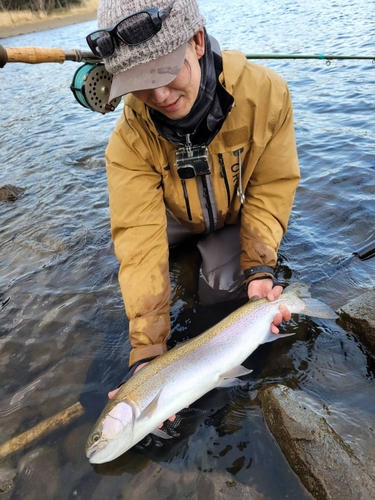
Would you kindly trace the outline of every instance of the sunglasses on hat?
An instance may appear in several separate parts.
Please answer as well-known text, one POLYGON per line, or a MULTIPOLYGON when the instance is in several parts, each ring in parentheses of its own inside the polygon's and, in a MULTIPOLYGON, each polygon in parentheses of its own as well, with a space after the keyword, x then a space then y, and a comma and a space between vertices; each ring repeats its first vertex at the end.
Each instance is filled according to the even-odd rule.
POLYGON ((90 48, 95 55, 102 58, 107 58, 113 54, 119 39, 125 44, 131 46, 135 46, 147 41, 160 31, 163 21, 169 16, 174 2, 165 8, 159 10, 155 8, 150 8, 139 11, 124 18, 117 23, 114 27, 98 30, 90 34, 86 38, 87 42, 90 48))

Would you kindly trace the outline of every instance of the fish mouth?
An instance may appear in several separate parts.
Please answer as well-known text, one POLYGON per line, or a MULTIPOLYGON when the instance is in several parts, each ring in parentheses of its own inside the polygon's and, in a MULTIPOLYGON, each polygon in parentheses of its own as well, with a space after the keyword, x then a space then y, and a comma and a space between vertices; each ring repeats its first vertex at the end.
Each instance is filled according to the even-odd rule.
POLYGON ((94 449, 92 449, 86 450, 86 455, 90 462, 91 462, 91 458, 97 453, 98 449, 96 448, 94 449))
POLYGON ((114 442, 110 440, 109 441, 103 442, 96 446, 91 448, 86 451, 86 455, 89 460, 90 464, 101 464, 110 462, 114 460, 126 452, 130 448, 122 448, 121 444, 121 440, 114 442))
POLYGON ((103 441, 101 443, 86 449, 86 456, 89 460, 91 463, 91 459, 99 452, 107 446, 108 442, 109 441, 103 441))

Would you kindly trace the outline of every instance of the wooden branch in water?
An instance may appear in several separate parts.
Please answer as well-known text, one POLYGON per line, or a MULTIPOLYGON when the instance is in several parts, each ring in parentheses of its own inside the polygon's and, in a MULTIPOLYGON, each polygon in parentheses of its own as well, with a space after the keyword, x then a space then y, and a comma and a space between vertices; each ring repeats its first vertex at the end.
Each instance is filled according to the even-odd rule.
POLYGON ((8 456, 23 448, 25 448, 35 441, 47 435, 57 429, 67 425, 85 413, 85 408, 78 402, 53 416, 48 418, 29 430, 24 432, 18 436, 16 436, 0 446, 0 459, 8 456))

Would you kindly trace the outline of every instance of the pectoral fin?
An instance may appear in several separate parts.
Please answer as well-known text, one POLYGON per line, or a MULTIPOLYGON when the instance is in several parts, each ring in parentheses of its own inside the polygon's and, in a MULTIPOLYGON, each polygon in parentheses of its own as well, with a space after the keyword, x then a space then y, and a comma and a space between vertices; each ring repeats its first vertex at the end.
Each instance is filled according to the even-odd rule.
POLYGON ((157 409, 160 396, 161 393, 163 389, 160 389, 160 390, 154 398, 147 406, 142 412, 138 420, 148 419, 149 418, 154 414, 157 409))
POLYGON ((171 436, 164 431, 158 428, 156 428, 150 433, 152 434, 163 439, 172 439, 172 436, 171 436))
POLYGON ((254 370, 250 370, 241 365, 238 366, 221 375, 219 384, 217 387, 223 388, 224 387, 229 387, 235 385, 241 384, 242 382, 238 377, 244 376, 250 374, 254 370))

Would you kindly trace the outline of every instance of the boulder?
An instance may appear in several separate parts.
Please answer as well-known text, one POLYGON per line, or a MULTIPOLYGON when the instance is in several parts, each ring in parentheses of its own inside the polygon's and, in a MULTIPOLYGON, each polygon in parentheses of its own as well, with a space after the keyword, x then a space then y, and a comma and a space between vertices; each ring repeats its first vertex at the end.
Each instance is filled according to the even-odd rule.
POLYGON ((5 185, 0 187, 0 201, 14 201, 18 199, 24 192, 25 188, 15 186, 11 185, 5 185))
POLYGON ((264 500, 264 496, 249 486, 237 482, 231 474, 213 471, 209 473, 204 473, 198 470, 184 470, 183 473, 171 470, 155 463, 150 462, 147 468, 132 480, 130 484, 125 487, 123 493, 123 498, 130 500, 137 500, 141 498, 149 498, 151 497, 155 500, 240 500, 244 499, 251 500, 264 500))
POLYGON ((57 448, 39 447, 25 454, 18 463, 16 484, 10 500, 32 500, 51 499, 56 498, 61 490, 61 485, 59 473, 59 460, 57 448))
POLYGON ((316 500, 335 500, 340 499, 353 500, 374 498, 375 478, 358 458, 350 447, 335 431, 324 416, 327 410, 326 405, 301 390, 292 390, 284 386, 277 385, 264 388, 259 395, 261 401, 266 423, 285 456, 289 464, 306 488, 316 500))
POLYGON ((17 472, 15 469, 2 467, 1 469, 0 467, 0 494, 8 492, 13 489, 16 480, 17 472))
POLYGON ((351 300, 337 311, 340 316, 342 325, 346 330, 350 330, 357 335, 361 342, 373 353, 375 353, 375 289, 367 292, 356 298, 351 300))

